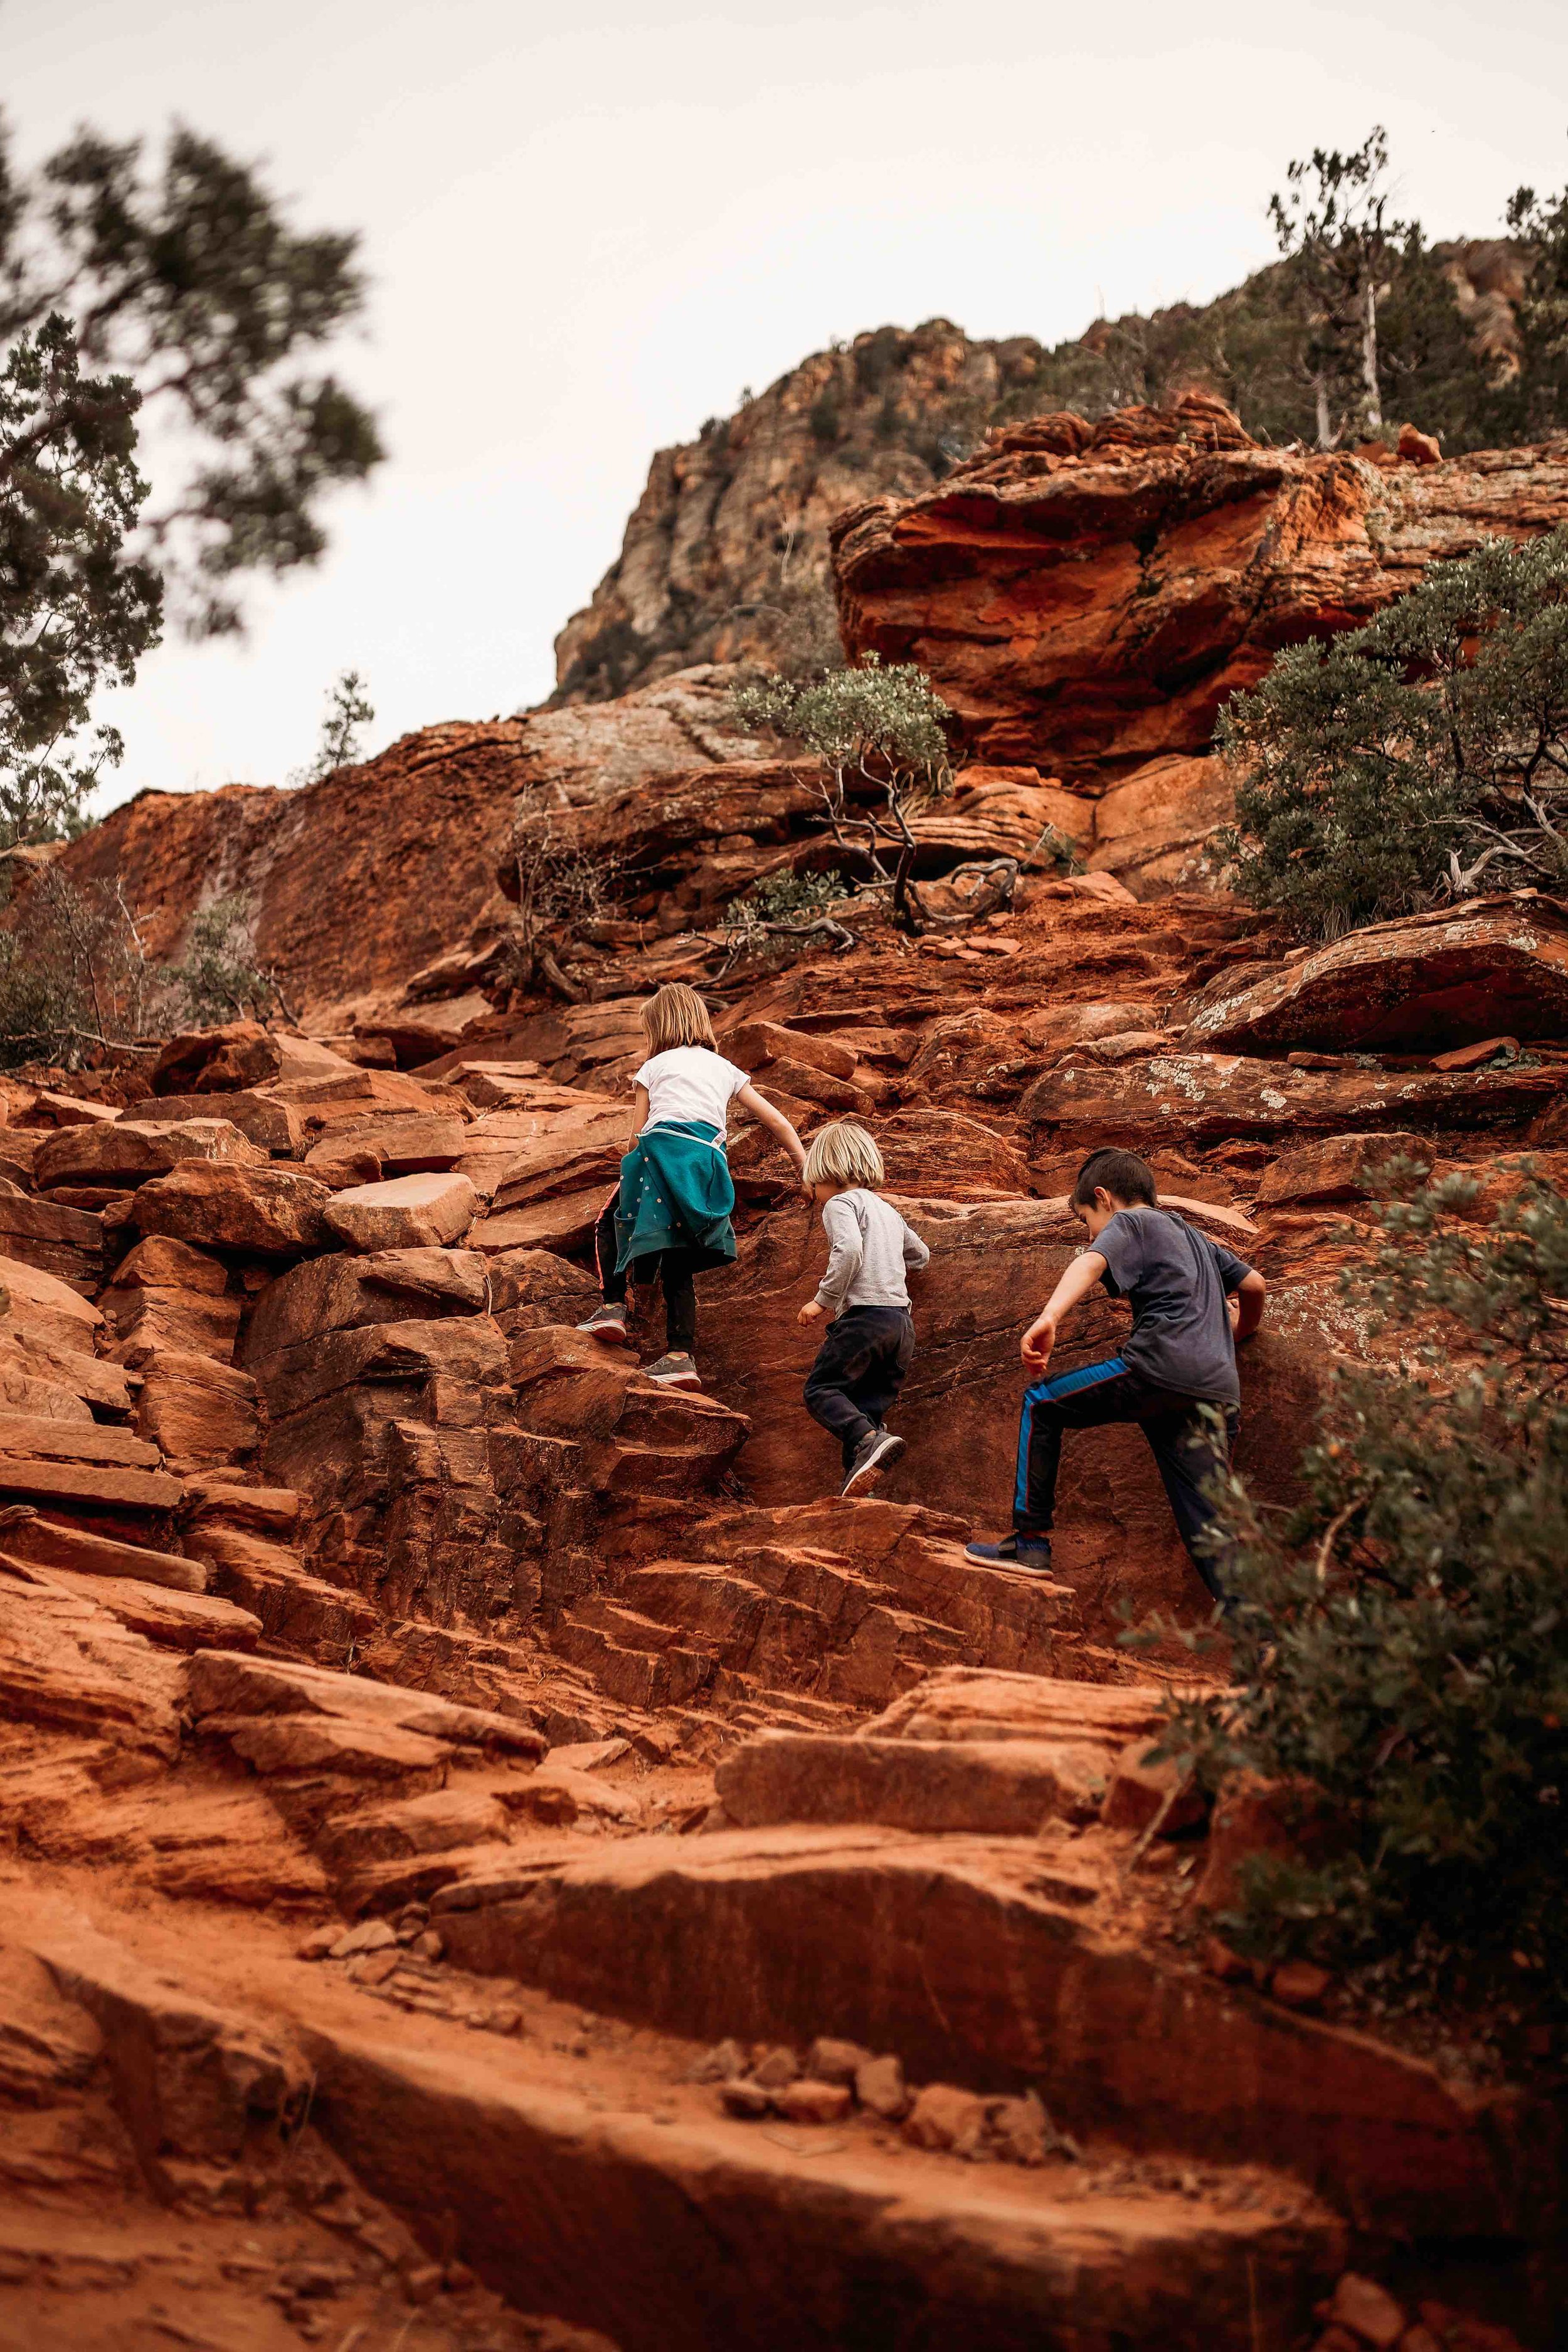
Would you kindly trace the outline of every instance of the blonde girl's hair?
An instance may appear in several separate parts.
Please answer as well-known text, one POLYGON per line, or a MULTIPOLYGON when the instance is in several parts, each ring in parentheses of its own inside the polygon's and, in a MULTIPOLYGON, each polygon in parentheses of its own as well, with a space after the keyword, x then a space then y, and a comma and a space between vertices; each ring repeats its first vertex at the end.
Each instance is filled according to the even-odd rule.
POLYGON ((807 1187, 827 1182, 842 1189, 853 1187, 879 1190, 885 1181, 885 1165, 874 1139, 863 1128, 851 1121, 843 1120, 827 1123, 814 1137, 808 1148, 801 1181, 807 1187))
POLYGON ((640 1011, 650 1055, 680 1046, 701 1046, 717 1053, 718 1045, 707 1007, 694 990, 679 982, 663 985, 640 1011))

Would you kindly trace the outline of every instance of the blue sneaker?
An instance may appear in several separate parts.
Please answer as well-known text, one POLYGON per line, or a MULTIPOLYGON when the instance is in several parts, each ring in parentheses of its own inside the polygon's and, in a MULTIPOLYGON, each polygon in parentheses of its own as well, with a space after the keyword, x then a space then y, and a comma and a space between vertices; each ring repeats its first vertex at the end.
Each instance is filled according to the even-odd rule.
POLYGON ((978 1563, 995 1568, 1009 1568, 1031 1573, 1047 1573, 1052 1566, 1051 1546, 1047 1537, 1022 1535, 1015 1533, 994 1543, 973 1541, 965 1546, 965 1557, 978 1563))

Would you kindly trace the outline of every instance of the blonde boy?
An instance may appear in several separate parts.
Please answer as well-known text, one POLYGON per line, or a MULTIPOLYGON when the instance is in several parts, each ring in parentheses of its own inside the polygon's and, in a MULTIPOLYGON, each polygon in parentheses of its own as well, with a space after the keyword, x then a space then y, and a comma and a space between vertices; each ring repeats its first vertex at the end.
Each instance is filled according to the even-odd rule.
POLYGON ((841 1494, 864 1493, 904 1450, 904 1441, 884 1430, 883 1421, 907 1375, 915 1345, 905 1270, 925 1267, 929 1248, 879 1193, 886 1173, 877 1145, 866 1129, 847 1120, 829 1123, 814 1137, 805 1155, 801 1181, 819 1207, 831 1250, 816 1297, 800 1307, 798 1320, 809 1326, 826 1313, 833 1317, 805 1386, 804 1401, 813 1418, 839 1439, 845 1475, 841 1494))

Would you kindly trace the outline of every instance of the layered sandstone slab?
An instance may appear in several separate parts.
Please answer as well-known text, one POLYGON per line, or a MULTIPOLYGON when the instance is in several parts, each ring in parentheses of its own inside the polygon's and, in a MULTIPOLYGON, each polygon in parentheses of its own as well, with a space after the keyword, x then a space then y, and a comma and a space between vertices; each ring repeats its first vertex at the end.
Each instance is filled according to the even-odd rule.
POLYGON ((1166 409, 1125 409, 1091 425, 1066 412, 994 429, 979 453, 915 499, 881 499, 841 514, 832 530, 841 623, 847 652, 921 664, 952 709, 970 756, 1000 763, 1027 761, 1074 784, 1100 787, 1157 758, 1204 753, 1226 697, 1259 680, 1280 647, 1355 626, 1417 583, 1428 563, 1473 552, 1484 538, 1526 539, 1568 520, 1568 443, 1468 456, 1434 465, 1256 445, 1213 396, 1190 392, 1166 409))
POLYGON ((1359 929, 1257 977, 1243 969, 1218 976, 1197 998, 1190 1011, 1189 1043, 1212 1049, 1247 1054, 1313 1047, 1342 1052, 1377 1047, 1436 1052, 1510 1034, 1514 1040, 1568 1037, 1568 920, 1559 905, 1534 890, 1522 890, 1359 929))

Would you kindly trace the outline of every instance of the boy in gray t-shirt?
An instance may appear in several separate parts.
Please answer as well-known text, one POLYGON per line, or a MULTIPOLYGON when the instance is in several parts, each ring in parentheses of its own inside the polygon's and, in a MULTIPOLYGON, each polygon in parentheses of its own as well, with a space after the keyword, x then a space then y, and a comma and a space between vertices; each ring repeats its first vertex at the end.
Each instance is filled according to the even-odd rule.
POLYGON ((1157 1204, 1153 1177, 1146 1163, 1131 1152, 1103 1149, 1085 1161, 1069 1199, 1093 1244, 1075 1258, 1021 1344, 1026 1367, 1044 1373, 1063 1317, 1098 1284, 1132 1307, 1132 1331, 1119 1354, 1051 1380, 1038 1380, 1026 1391, 1021 1415, 1013 1534, 996 1543, 971 1542, 967 1556, 989 1565, 1047 1570, 1062 1434, 1066 1428, 1136 1422, 1148 1438, 1184 1544, 1209 1591, 1222 1603, 1227 1599, 1216 1563, 1210 1483, 1227 1468, 1240 1418, 1235 1342, 1248 1336, 1261 1319, 1266 1284, 1247 1263, 1157 1204))
POLYGON ((830 1312, 833 1317, 803 1391, 807 1412, 839 1440, 844 1473, 842 1495, 868 1494, 880 1474, 904 1451, 904 1441, 882 1426, 912 1360, 914 1339, 906 1275, 928 1264, 929 1248, 878 1191, 885 1180, 882 1160, 869 1133, 848 1120, 826 1125, 812 1140, 802 1172, 802 1182, 819 1206, 829 1244, 829 1259, 815 1297, 800 1307, 797 1319, 807 1326, 830 1312))

